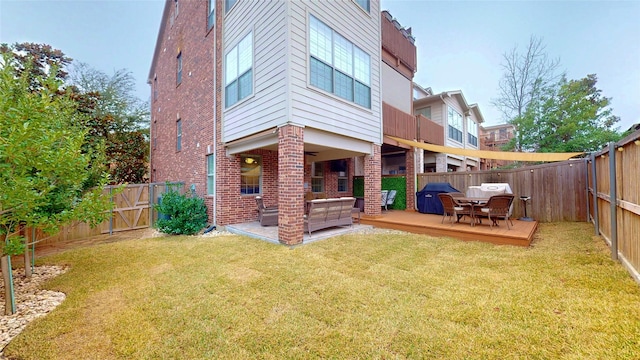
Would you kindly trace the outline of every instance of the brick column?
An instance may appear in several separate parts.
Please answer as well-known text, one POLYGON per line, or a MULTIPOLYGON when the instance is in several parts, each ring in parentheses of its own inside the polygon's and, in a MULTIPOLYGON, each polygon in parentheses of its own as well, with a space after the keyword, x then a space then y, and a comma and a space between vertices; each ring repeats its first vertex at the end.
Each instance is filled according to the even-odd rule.
POLYGON ((279 225, 278 230, 279 242, 289 245, 302 244, 303 238, 304 192, 304 128, 294 125, 286 125, 279 128, 278 153, 278 202, 279 214, 278 221, 279 225))
POLYGON ((381 146, 372 144, 373 151, 373 155, 364 155, 364 179, 365 215, 372 216, 379 216, 381 213, 381 146))
POLYGON ((415 152, 412 147, 412 149, 407 151, 405 156, 406 160, 406 210, 413 211, 415 210, 416 175, 415 166, 415 152))

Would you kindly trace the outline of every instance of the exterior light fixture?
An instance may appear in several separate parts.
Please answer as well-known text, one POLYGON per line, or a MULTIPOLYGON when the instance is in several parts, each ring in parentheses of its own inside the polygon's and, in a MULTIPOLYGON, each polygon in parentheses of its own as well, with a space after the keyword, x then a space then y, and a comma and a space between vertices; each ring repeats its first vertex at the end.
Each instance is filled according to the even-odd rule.
POLYGON ((617 151, 621 152, 625 149, 623 147, 619 147, 618 146, 617 151))
POLYGON ((639 140, 635 140, 634 142, 636 146, 637 145, 640 146, 640 139, 639 140))

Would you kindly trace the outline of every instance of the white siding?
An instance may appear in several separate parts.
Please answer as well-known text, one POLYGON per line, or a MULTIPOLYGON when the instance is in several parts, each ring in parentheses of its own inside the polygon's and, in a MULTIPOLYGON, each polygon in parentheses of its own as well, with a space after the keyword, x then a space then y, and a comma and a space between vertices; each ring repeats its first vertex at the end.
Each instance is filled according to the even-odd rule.
MULTIPOLYGON (((279 125, 287 121, 287 27, 286 15, 288 2, 284 1, 239 1, 225 17, 224 26, 223 67, 224 65, 224 54, 238 43, 248 32, 253 31, 253 93, 254 94, 223 111, 223 121, 222 140, 228 142, 279 125)), ((223 91, 222 98, 224 100, 224 79, 220 79, 223 91)))
POLYGON ((381 84, 383 101, 392 106, 409 114, 412 114, 412 83, 398 72, 385 63, 382 63, 382 80, 381 84))
POLYGON ((379 1, 371 0, 371 13, 365 13, 354 1, 289 1, 290 31, 290 77, 291 121, 306 126, 363 140, 380 144, 382 140, 382 128, 380 82, 380 60, 381 54, 379 1), (358 47, 370 55, 371 71, 371 109, 367 109, 333 95, 308 86, 309 66, 308 39, 309 15, 313 15, 358 47))

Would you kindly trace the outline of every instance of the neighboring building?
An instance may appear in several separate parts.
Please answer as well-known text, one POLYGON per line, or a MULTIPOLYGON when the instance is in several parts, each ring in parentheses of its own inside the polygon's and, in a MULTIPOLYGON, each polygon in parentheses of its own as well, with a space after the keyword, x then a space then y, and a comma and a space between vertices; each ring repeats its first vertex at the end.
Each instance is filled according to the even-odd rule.
MULTIPOLYGON (((412 67, 402 61, 391 72, 384 64, 380 41, 382 28, 378 0, 261 2, 248 0, 202 1, 166 0, 164 11, 148 80, 151 86, 151 178, 152 182, 183 181, 205 199, 212 223, 221 226, 257 219, 255 196, 261 194, 266 204, 279 204, 279 240, 288 245, 302 242, 305 192, 310 191, 330 196, 352 196, 351 181, 357 164, 365 178, 365 213, 372 216, 380 213, 381 154, 383 149, 382 101, 390 101, 410 115, 412 108, 399 98, 381 94, 381 82, 389 80, 394 84, 406 80, 406 96, 411 99, 411 79, 415 70, 415 53, 412 67)), ((400 54, 398 60, 407 58, 400 54)))
MULTIPOLYGON (((511 141, 515 135, 515 126, 511 124, 503 124, 484 127, 480 127, 481 150, 502 151, 502 147, 511 141)), ((502 167, 512 163, 511 161, 490 159, 481 159, 481 170, 489 170, 502 167)))
MULTIPOLYGON (((477 104, 468 104, 461 91, 448 91, 437 94, 433 94, 430 88, 426 90, 415 84, 413 107, 415 115, 428 119, 442 126, 445 146, 477 150, 480 149, 479 138, 479 126, 484 120, 477 104)), ((425 151, 423 155, 423 172, 471 171, 480 169, 480 159, 476 157, 471 157, 425 151)), ((442 146, 436 141, 431 143, 442 146)))

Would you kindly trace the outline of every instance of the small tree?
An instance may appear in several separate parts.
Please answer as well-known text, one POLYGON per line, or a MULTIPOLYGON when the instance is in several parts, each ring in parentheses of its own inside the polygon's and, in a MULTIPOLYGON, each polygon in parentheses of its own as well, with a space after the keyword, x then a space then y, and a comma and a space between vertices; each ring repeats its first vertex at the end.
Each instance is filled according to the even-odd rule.
MULTIPOLYGON (((3 265, 10 261, 9 256, 22 253, 24 239, 16 235, 20 225, 37 227, 47 231, 54 231, 62 225, 77 219, 94 225, 105 220, 110 205, 108 197, 103 196, 101 187, 88 189, 85 185, 90 173, 101 174, 97 185, 104 185, 108 179, 107 174, 92 166, 92 159, 100 159, 105 156, 96 151, 88 152, 82 149, 87 131, 78 117, 82 116, 77 110, 77 103, 61 91, 62 83, 55 64, 44 77, 33 73, 29 68, 31 61, 20 62, 12 51, 2 53, 2 64, 0 71, 0 181, 3 185, 0 195, 0 233, 5 237, 2 252, 3 265), (35 90, 32 84, 39 84, 35 90), (19 65, 28 64, 23 68, 19 65)), ((12 287, 10 266, 8 271, 3 273, 6 288, 12 287)), ((10 314, 15 311, 13 299, 7 297, 6 313, 10 314)))

